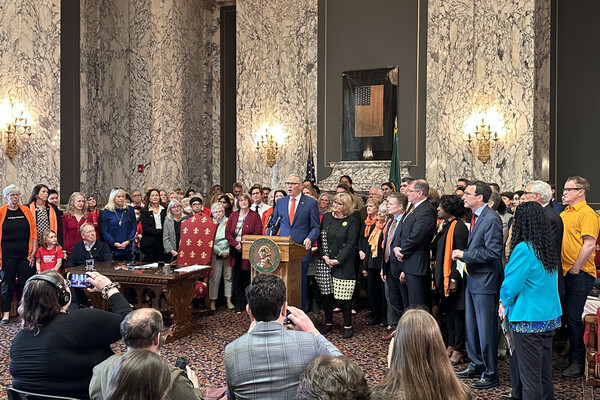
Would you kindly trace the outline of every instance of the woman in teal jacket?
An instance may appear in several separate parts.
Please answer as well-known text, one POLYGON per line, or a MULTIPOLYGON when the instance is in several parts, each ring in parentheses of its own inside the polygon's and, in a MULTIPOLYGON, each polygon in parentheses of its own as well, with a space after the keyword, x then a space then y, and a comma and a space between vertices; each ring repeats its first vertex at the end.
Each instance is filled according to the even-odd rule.
POLYGON ((507 317, 514 336, 515 352, 511 355, 516 358, 520 379, 522 383, 522 399, 553 399, 552 354, 552 339, 555 331, 561 324, 561 309, 557 281, 557 275, 560 264, 557 251, 553 245, 550 224, 542 206, 535 202, 527 202, 519 205, 516 210, 511 243, 512 250, 509 261, 505 268, 505 276, 500 293, 500 307, 499 311, 501 318, 507 317))

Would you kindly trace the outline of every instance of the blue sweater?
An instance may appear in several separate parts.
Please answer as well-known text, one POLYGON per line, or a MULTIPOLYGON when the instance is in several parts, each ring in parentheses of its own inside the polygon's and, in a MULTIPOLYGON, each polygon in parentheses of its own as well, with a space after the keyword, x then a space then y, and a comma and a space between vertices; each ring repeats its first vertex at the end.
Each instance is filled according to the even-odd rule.
POLYGON ((500 292, 500 298, 506 309, 506 314, 510 322, 531 321, 549 321, 558 318, 562 313, 558 291, 557 271, 550 273, 546 271, 530 246, 524 242, 520 242, 514 249, 505 268, 505 277, 500 292))
POLYGON ((127 205, 126 209, 115 208, 115 212, 104 208, 101 215, 100 224, 103 238, 109 246, 113 255, 123 255, 131 252, 133 240, 136 234, 137 223, 133 207, 127 205), (129 245, 124 249, 117 249, 114 245, 114 243, 121 243, 125 241, 130 241, 129 245), (119 220, 121 223, 119 226, 119 220))

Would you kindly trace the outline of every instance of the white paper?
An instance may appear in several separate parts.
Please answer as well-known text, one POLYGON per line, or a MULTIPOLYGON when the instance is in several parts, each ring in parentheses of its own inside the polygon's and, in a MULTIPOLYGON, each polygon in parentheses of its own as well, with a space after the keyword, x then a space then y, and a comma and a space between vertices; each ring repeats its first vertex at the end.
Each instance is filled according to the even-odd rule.
POLYGON ((461 278, 464 278, 464 273, 466 269, 466 266, 464 262, 458 259, 456 261, 456 268, 457 270, 460 274, 461 278))
POLYGON ((176 272, 180 272, 180 273, 196 271, 200 270, 209 269, 210 267, 210 265, 191 265, 189 266, 183 267, 173 270, 176 272))

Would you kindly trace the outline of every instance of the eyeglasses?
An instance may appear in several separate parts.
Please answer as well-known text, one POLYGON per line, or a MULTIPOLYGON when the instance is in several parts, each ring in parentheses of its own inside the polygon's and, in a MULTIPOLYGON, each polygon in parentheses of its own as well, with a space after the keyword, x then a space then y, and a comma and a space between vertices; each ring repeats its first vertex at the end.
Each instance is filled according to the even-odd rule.
POLYGON ((300 185, 300 183, 298 182, 285 182, 285 185, 290 186, 300 185))
POLYGON ((578 190, 583 190, 583 188, 563 188, 564 193, 565 192, 568 192, 578 190))
POLYGON ((16 197, 20 196, 20 193, 10 193, 9 196, 12 197, 16 197))
POLYGON ((525 195, 527 195, 531 194, 532 195, 537 193, 532 192, 524 191, 522 196, 521 197, 525 195))

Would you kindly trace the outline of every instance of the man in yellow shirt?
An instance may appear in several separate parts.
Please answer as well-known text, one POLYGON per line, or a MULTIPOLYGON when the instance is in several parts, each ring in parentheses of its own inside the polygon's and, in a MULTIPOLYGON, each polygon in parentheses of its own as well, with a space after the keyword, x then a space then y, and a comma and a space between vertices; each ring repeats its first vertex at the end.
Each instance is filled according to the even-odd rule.
POLYGON ((590 185, 586 179, 578 176, 568 178, 564 186, 562 199, 567 208, 560 214, 564 224, 564 228, 561 255, 565 287, 565 306, 564 313, 567 319, 570 348, 570 365, 561 374, 566 377, 579 377, 583 375, 584 369, 585 350, 583 340, 584 329, 581 316, 587 296, 593 285, 596 278, 596 269, 594 261, 596 240, 600 229, 600 218, 592 208, 588 206, 585 199, 590 189, 590 185))

